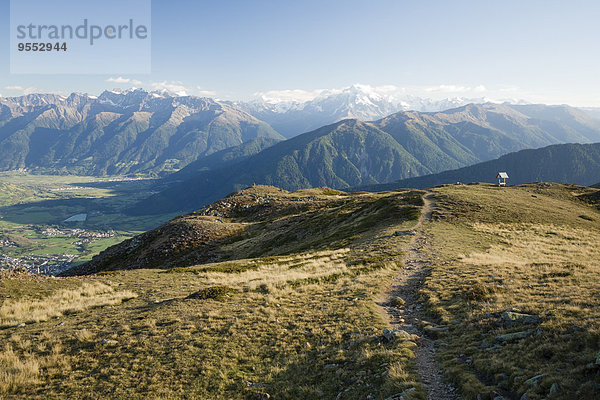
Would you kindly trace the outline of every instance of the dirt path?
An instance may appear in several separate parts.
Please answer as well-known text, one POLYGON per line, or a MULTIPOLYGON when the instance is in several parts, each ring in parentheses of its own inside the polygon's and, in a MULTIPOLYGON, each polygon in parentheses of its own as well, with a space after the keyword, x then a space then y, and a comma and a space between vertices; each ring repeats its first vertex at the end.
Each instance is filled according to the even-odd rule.
POLYGON ((430 271, 425 260, 423 249, 427 247, 427 238, 423 232, 423 225, 431 222, 431 218, 434 200, 432 194, 427 194, 424 199, 424 204, 420 218, 417 224, 413 229, 414 235, 405 249, 404 267, 400 273, 395 277, 389 290, 384 296, 385 302, 380 304, 386 312, 392 328, 405 330, 409 333, 420 335, 423 339, 415 350, 416 362, 421 380, 428 392, 427 400, 456 400, 461 398, 451 384, 443 382, 441 369, 435 358, 435 348, 434 341, 424 336, 420 329, 420 322, 425 317, 418 300, 418 293, 430 271), (390 306, 389 301, 398 297, 402 298, 405 302, 404 307, 399 308, 390 306))

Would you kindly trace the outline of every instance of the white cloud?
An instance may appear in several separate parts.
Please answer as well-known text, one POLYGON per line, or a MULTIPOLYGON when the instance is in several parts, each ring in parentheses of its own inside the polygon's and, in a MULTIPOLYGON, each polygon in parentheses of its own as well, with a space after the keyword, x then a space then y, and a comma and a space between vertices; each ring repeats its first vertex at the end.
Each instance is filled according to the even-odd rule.
POLYGON ((352 85, 340 88, 307 90, 299 89, 274 90, 254 93, 253 99, 273 104, 284 103, 304 103, 318 98, 357 90, 367 95, 373 99, 380 99, 395 102, 411 101, 411 98, 418 97, 426 100, 463 99, 472 101, 511 102, 520 102, 531 101, 544 102, 542 98, 537 99, 530 93, 515 85, 506 84, 502 85, 469 85, 453 84, 401 86, 393 85, 382 85, 376 86, 356 83, 352 85))
POLYGON ((162 82, 151 82, 150 84, 154 90, 164 90, 175 93, 180 96, 187 96, 188 88, 182 85, 182 82, 176 81, 167 82, 166 80, 162 82))
POLYGON ((111 77, 105 80, 108 82, 120 84, 126 84, 141 85, 142 83, 141 81, 129 78, 120 77, 114 78, 115 77, 111 77))
POLYGON ((20 94, 26 95, 37 92, 36 91, 36 89, 32 87, 26 88, 25 88, 21 86, 5 86, 4 89, 9 91, 20 92, 20 94))
POLYGON ((373 88, 376 92, 384 94, 389 94, 393 95, 404 94, 406 93, 406 88, 400 87, 393 85, 384 85, 380 86, 377 86, 373 88))
POLYGON ((480 85, 473 87, 458 85, 451 85, 443 84, 438 86, 428 87, 424 89, 426 92, 435 93, 454 93, 483 92, 487 90, 484 85, 480 85))
POLYGON ((198 95, 206 97, 213 97, 217 95, 217 92, 215 91, 206 90, 199 86, 197 87, 196 87, 198 95))
POLYGON ((388 85, 374 86, 356 83, 350 86, 340 88, 307 90, 297 89, 275 90, 254 93, 254 97, 259 100, 269 103, 292 102, 304 103, 315 99, 319 97, 324 97, 351 91, 358 90, 374 97, 381 97, 391 99, 403 96, 407 94, 407 89, 403 87, 399 87, 394 85, 388 85))
POLYGON ((266 102, 304 102, 309 101, 314 99, 325 92, 330 92, 329 90, 321 89, 310 91, 299 89, 288 89, 284 90, 273 90, 265 92, 258 92, 254 93, 254 96, 266 102))

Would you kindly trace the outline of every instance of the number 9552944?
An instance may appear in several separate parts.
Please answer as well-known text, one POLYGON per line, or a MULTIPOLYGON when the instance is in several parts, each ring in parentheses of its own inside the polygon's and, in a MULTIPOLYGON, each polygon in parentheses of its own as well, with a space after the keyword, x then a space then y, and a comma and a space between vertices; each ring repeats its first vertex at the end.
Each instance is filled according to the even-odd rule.
POLYGON ((51 43, 50 42, 44 43, 23 43, 21 42, 17 44, 18 51, 24 51, 28 52, 32 51, 37 52, 63 51, 67 51, 67 46, 66 42, 60 43, 61 42, 51 43))

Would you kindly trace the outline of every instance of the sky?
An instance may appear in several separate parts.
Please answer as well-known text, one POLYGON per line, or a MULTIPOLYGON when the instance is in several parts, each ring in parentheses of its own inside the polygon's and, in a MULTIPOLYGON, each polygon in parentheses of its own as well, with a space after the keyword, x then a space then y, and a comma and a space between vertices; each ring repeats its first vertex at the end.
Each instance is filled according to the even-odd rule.
MULTIPOLYGON (((461 96, 497 99, 519 99, 539 103, 600 107, 600 5, 598 1, 509 0, 497 1, 312 0, 292 1, 256 0, 190 1, 186 0, 152 1, 151 48, 151 72, 140 74, 10 74, 10 11, 9 0, 0 0, 0 95, 15 96, 33 92, 68 94, 75 91, 97 94, 106 89, 136 87, 227 99, 247 100, 260 94, 307 98, 324 89, 336 89, 358 83, 419 96, 438 98, 461 96)), ((114 60, 98 59, 108 70, 114 60)))

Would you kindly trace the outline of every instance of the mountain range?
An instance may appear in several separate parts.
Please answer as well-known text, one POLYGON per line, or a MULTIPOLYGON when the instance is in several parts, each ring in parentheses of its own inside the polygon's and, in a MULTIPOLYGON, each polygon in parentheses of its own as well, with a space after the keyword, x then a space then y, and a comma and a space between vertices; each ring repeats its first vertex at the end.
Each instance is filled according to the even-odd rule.
MULTIPOLYGON (((266 97, 259 101, 238 103, 188 96, 180 96, 164 91, 149 92, 141 89, 104 91, 99 97, 75 93, 67 97, 49 94, 35 94, 11 98, 0 98, 0 171, 25 169, 38 173, 60 173, 98 175, 165 175, 191 166, 169 181, 179 180, 208 169, 218 169, 239 162, 284 139, 277 130, 289 137, 352 117, 364 121, 378 120, 371 125, 393 137, 417 162, 408 157, 404 162, 413 166, 405 173, 392 175, 396 179, 461 167, 525 148, 533 148, 558 143, 599 141, 599 121, 591 117, 595 109, 578 110, 567 106, 488 104, 461 105, 468 101, 481 102, 486 100, 457 98, 438 101, 405 95, 390 95, 365 85, 355 85, 344 89, 324 91, 311 100, 301 102, 266 97)), ((380 181, 363 178, 360 183, 376 183, 380 181)))
POLYGON ((200 158, 260 137, 279 139, 284 139, 265 122, 259 120, 235 106, 207 98, 174 96, 164 92, 148 92, 141 89, 133 89, 126 91, 105 91, 98 97, 74 93, 67 97, 55 95, 34 94, 15 98, 0 98, 0 170, 28 169, 35 172, 70 173, 93 175, 141 174, 157 174, 175 171, 200 158))
POLYGON ((497 159, 454 170, 382 184, 359 187, 354 189, 376 192, 404 188, 425 188, 447 184, 481 182, 495 183, 498 172, 507 172, 509 178, 507 183, 514 185, 535 182, 544 182, 569 183, 590 186, 600 187, 600 184, 596 184, 600 179, 600 143, 593 144, 564 144, 548 146, 540 149, 529 149, 505 155, 497 159))
POLYGON ((325 186, 338 189, 382 183, 450 170, 493 159, 510 152, 568 142, 580 142, 587 143, 600 141, 600 123, 577 110, 566 106, 518 106, 487 103, 480 105, 473 104, 437 113, 400 112, 374 122, 364 122, 357 120, 344 120, 278 143, 227 167, 189 174, 177 173, 170 177, 169 186, 136 206, 132 213, 155 213, 167 211, 188 211, 196 209, 233 191, 255 184, 273 185, 288 190, 325 186))
POLYGON ((286 137, 292 137, 344 119, 353 118, 365 121, 377 120, 394 113, 402 111, 436 112, 458 107, 473 103, 486 103, 486 98, 467 98, 459 97, 436 100, 410 95, 399 95, 382 91, 367 85, 356 84, 342 89, 321 91, 316 97, 305 101, 285 99, 266 95, 262 95, 250 102, 235 102, 234 104, 245 110, 257 118, 270 124, 273 128, 286 137))

